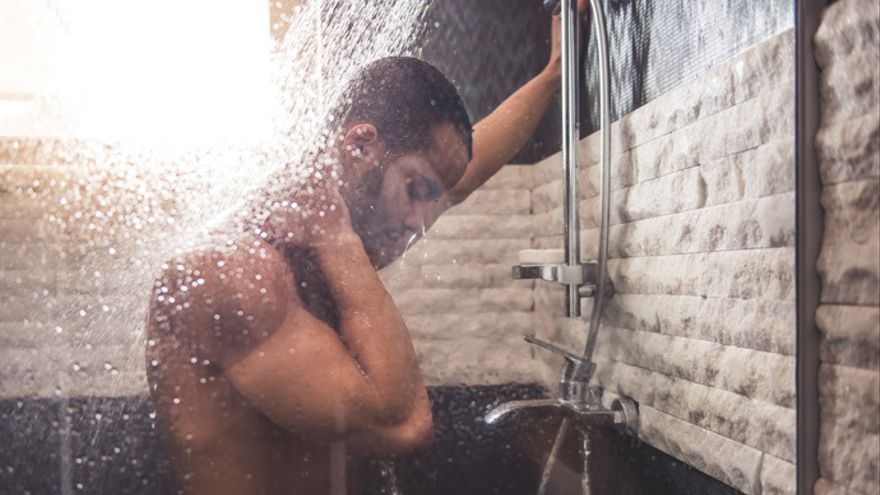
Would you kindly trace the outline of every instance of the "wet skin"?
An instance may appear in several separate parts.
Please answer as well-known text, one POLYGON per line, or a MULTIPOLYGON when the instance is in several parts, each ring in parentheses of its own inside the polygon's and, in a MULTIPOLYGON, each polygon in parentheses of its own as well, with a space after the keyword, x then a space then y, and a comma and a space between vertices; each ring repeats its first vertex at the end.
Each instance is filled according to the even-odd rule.
POLYGON ((245 234, 221 248, 190 253, 169 262, 154 287, 148 323, 147 368, 152 396, 166 430, 172 455, 187 494, 324 494, 348 483, 348 493, 357 493, 356 484, 343 472, 347 457, 355 456, 386 457, 404 454, 428 444, 432 436, 430 407, 406 327, 375 271, 395 258, 449 205, 441 197, 461 176, 468 159, 461 142, 448 127, 439 126, 430 145, 423 151, 388 157, 378 140, 355 144, 360 151, 350 161, 364 172, 348 179, 353 186, 339 192, 334 208, 307 225, 296 215, 276 221, 267 239, 245 234), (296 233, 294 241, 285 242, 284 230, 296 233), (321 234, 306 233, 317 221, 321 234))

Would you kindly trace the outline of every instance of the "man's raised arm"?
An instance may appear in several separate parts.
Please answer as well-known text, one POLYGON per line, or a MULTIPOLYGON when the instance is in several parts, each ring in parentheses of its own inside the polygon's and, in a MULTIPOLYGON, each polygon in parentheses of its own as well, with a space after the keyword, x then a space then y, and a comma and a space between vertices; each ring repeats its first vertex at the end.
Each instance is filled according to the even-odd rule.
MULTIPOLYGON (((551 35, 551 52, 547 66, 535 77, 511 95, 489 115, 475 125, 473 131, 473 157, 461 179, 448 193, 450 203, 456 204, 464 200, 513 158, 525 144, 536 128, 548 108, 560 86, 561 66, 560 39, 560 21, 555 15, 552 20, 551 35)), ((579 0, 578 5, 579 11, 583 12, 585 8, 585 0, 579 0)))

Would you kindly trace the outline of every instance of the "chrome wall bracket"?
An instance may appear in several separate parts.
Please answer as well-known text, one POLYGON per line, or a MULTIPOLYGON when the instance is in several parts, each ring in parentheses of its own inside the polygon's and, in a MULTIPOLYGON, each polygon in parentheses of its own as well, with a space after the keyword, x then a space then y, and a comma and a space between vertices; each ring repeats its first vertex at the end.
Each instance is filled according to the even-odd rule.
MULTIPOLYGON (((535 279, 575 287, 580 297, 594 297, 598 292, 599 267, 597 262, 588 262, 573 266, 562 263, 534 264, 515 265, 512 270, 512 277, 517 280, 528 279, 535 279)), ((614 293, 614 287, 610 280, 606 280, 605 287, 605 297, 611 297, 614 293)))

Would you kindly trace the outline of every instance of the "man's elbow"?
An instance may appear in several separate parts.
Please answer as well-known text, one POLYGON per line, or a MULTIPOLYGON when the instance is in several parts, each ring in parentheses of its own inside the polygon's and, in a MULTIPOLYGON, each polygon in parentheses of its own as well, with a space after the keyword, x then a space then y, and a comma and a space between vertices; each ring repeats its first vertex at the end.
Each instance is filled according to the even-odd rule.
POLYGON ((426 448, 433 442, 435 434, 432 415, 429 410, 417 423, 413 428, 409 440, 409 445, 412 450, 420 450, 426 448))
POLYGON ((431 444, 434 439, 434 432, 432 416, 430 411, 413 416, 404 423, 395 427, 390 439, 389 450, 398 455, 405 454, 425 449, 431 444))

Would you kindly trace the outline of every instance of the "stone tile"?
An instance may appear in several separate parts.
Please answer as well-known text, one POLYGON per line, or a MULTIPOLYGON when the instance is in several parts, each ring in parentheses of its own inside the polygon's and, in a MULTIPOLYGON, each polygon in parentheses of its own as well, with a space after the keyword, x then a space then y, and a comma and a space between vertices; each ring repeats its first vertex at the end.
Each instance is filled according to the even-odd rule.
MULTIPOLYGON (((794 29, 788 29, 764 41, 755 49, 747 50, 721 65, 718 69, 731 71, 733 76, 733 82, 734 102, 740 103, 751 99, 776 87, 787 84, 793 85, 795 70, 794 66, 795 56, 794 29)), ((704 103, 704 111, 711 111, 713 107, 704 103)), ((709 71, 717 70, 714 68, 709 71)))
MULTIPOLYGON (((536 213, 531 216, 533 236, 544 237, 554 235, 562 235, 564 227, 563 218, 563 207, 558 207, 544 213, 536 213)), ((579 201, 579 224, 581 229, 594 229, 598 227, 600 210, 598 198, 592 198, 579 201)))
POLYGON ((39 288, 36 292, 32 292, 8 295, 0 301, 0 322, 12 323, 17 322, 51 324, 57 323, 59 316, 59 299, 52 293, 43 294, 39 288))
POLYGON ((788 83, 777 87, 752 99, 693 124, 699 128, 682 130, 689 133, 693 138, 703 140, 698 154, 700 163, 738 153, 776 140, 791 139, 794 134, 794 97, 792 84, 788 83), (730 126, 735 121, 738 125, 730 126))
POLYGON ((760 482, 761 482, 761 495, 792 495, 796 494, 796 466, 791 462, 787 462, 769 454, 765 454, 762 461, 760 482))
POLYGON ((5 239, 0 241, 0 270, 41 270, 45 271, 58 269, 66 265, 64 244, 57 244, 53 245, 44 243, 6 243, 5 239))
POLYGON ((869 434, 880 434, 880 384, 880 371, 866 370, 844 366, 821 363, 819 370, 819 400, 822 417, 829 418, 834 418, 834 422, 841 427, 869 434))
POLYGON ((0 348, 19 348, 24 349, 62 346, 66 344, 70 337, 63 325, 48 323, 15 321, 13 322, 0 322, 0 348))
POLYGON ((511 264, 459 265, 454 265, 422 265, 421 271, 425 287, 432 288, 455 288, 459 289, 470 288, 484 288, 523 287, 529 287, 526 281, 513 280, 511 264))
POLYGON ((692 296, 617 294, 607 304, 604 320, 616 326, 630 329, 700 340, 785 355, 795 355, 794 342, 795 308, 794 301, 755 299, 708 299, 692 296))
POLYGON ((641 405, 646 405, 665 413, 764 452, 769 452, 791 462, 795 461, 795 410, 759 401, 751 400, 741 395, 679 379, 649 370, 599 358, 596 379, 600 386, 617 394, 631 397, 641 405))
POLYGON ((480 189, 493 190, 530 190, 533 184, 532 179, 532 166, 516 165, 506 165, 496 174, 480 187, 480 189))
POLYGON ((819 461, 820 475, 831 480, 837 484, 843 485, 853 492, 867 494, 876 493, 876 488, 880 482, 880 436, 875 433, 867 433, 857 428, 848 428, 836 423, 833 419, 820 416, 821 420, 819 443, 819 461))
POLYGON ((421 369, 426 382, 429 386, 452 385, 487 385, 513 383, 530 383, 543 374, 544 362, 531 357, 531 350, 518 334, 513 333, 500 338, 494 337, 488 341, 482 337, 464 336, 442 340, 429 340, 415 339, 414 344, 421 369))
POLYGON ((148 393, 143 343, 132 343, 128 345, 111 345, 73 348, 68 351, 64 390, 65 396, 76 397, 113 397, 139 395, 144 395, 148 393))
POLYGON ((0 398, 13 398, 28 397, 53 398, 60 395, 64 380, 65 367, 68 363, 68 351, 66 347, 40 347, 36 348, 0 348, 0 398))
POLYGON ((823 125, 841 121, 861 116, 867 111, 877 108, 880 104, 880 78, 877 74, 877 68, 880 64, 880 57, 875 46, 873 50, 860 51, 854 52, 843 58, 835 60, 833 64, 826 67, 820 74, 820 81, 822 120, 823 125))
POLYGON ((531 196, 529 190, 479 189, 469 196, 464 202, 455 206, 444 214, 448 215, 529 215, 531 208, 531 196))
POLYGON ((8 245, 25 244, 40 244, 46 242, 54 243, 67 241, 68 236, 58 224, 52 222, 45 218, 32 219, 30 218, 5 218, 0 220, 0 237, 4 238, 4 243, 8 245))
POLYGON ((378 272, 382 281, 386 288, 392 295, 397 292, 404 290, 424 287, 424 280, 421 274, 421 264, 415 263, 405 263, 397 262, 385 267, 378 272))
POLYGON ((612 224, 631 221, 697 209, 705 206, 705 182, 699 172, 699 168, 692 168, 678 173, 671 174, 617 191, 611 197, 612 210, 611 215, 612 224))
POLYGON ((690 339, 604 326, 600 332, 596 353, 610 360, 620 361, 630 365, 657 371, 673 377, 728 391, 788 408, 794 408, 795 402, 794 379, 794 357, 717 344, 690 339))
POLYGON ((860 244, 870 244, 880 251, 880 179, 865 179, 834 184, 822 189, 822 204, 825 211, 824 230, 823 234, 825 243, 860 244))
POLYGON ((624 293, 686 295, 710 298, 756 298, 794 300, 794 253, 791 247, 769 249, 617 259, 610 259, 608 265, 609 274, 618 292, 624 293))
POLYGON ((651 256, 792 246, 794 242, 794 192, 749 201, 745 201, 644 219, 610 227, 610 256, 621 257, 651 256))
POLYGON ((504 239, 527 238, 531 237, 531 221, 528 215, 495 216, 491 215, 447 215, 440 217, 431 229, 428 235, 436 239, 504 239))
POLYGON ((534 333, 532 312, 524 312, 506 311, 504 312, 485 312, 473 314, 449 314, 444 318, 438 318, 434 315, 426 314, 408 314, 404 316, 407 325, 414 339, 423 340, 453 340, 461 338, 468 338, 482 341, 482 346, 494 346, 496 340, 507 339, 511 342, 516 341, 516 349, 526 349, 530 347, 522 339, 522 335, 534 333))
POLYGON ((876 109, 866 115, 821 127, 816 135, 816 148, 822 182, 826 185, 861 179, 880 177, 880 110, 876 109))
POLYGON ((28 219, 32 220, 41 219, 46 213, 45 199, 33 197, 16 192, 0 192, 0 220, 11 219, 28 219))
POLYGON ((794 191, 794 142, 790 139, 782 139, 739 153, 700 165, 701 174, 706 184, 706 205, 710 206, 750 199, 755 199, 787 192, 794 191))
POLYGON ((831 363, 880 371, 880 312, 880 308, 862 306, 820 305, 816 314, 817 325, 821 332, 820 349, 820 355, 822 362, 831 363))
POLYGON ((530 312, 533 307, 532 288, 527 286, 522 288, 516 287, 504 289, 463 289, 459 287, 405 290, 394 295, 394 300, 401 312, 407 316, 420 314, 445 315, 450 313, 465 314, 475 314, 483 312, 502 312, 506 311, 523 312, 530 312))
POLYGON ((650 407, 641 407, 640 412, 640 438, 659 449, 732 486, 747 494, 760 494, 760 480, 761 452, 656 410, 650 407))
POLYGON ((530 166, 533 183, 533 189, 552 181, 561 179, 561 153, 558 152, 530 166))
POLYGON ((823 12, 818 29, 814 38, 816 59, 822 68, 832 65, 836 61, 854 52, 869 51, 875 51, 880 38, 880 7, 871 0, 844 0, 833 4, 826 8, 823 12))
POLYGON ((402 259, 398 260, 396 264, 410 265, 423 264, 515 264, 520 250, 531 248, 530 239, 526 237, 517 239, 483 239, 479 240, 457 239, 435 239, 428 236, 410 248, 402 259))
POLYGON ((18 269, 20 270, 6 269, 0 272, 0 293, 8 296, 23 297, 25 298, 30 297, 38 299, 47 297, 56 293, 56 271, 44 269, 36 270, 18 269))
POLYGON ((880 253, 877 248, 877 244, 831 244, 825 243, 821 251, 818 262, 818 271, 822 284, 821 298, 822 302, 831 304, 880 305, 880 253))
POLYGON ((814 484, 814 495, 868 495, 868 494, 856 492, 850 487, 843 485, 837 484, 832 481, 825 478, 821 478, 814 484))
POLYGON ((561 208, 563 201, 563 187, 561 179, 557 179, 538 186, 532 192, 532 213, 535 214, 545 213, 554 209, 561 208))

